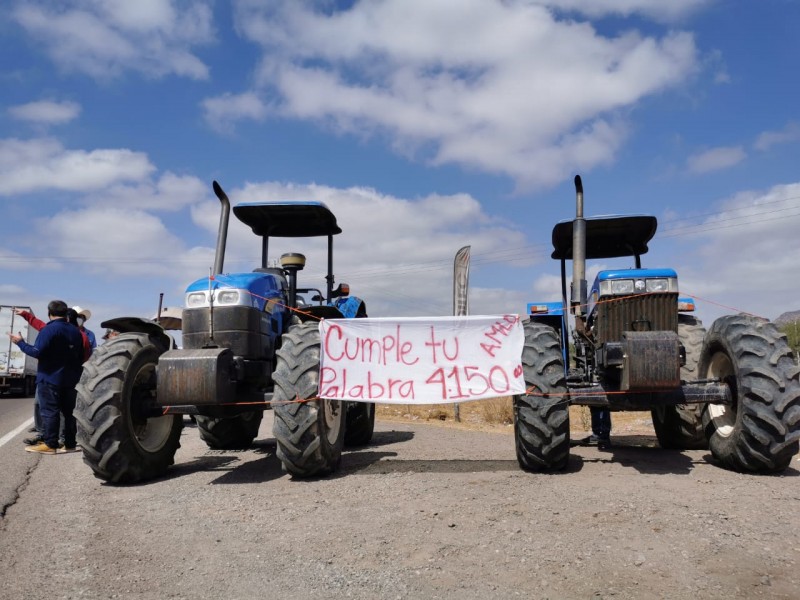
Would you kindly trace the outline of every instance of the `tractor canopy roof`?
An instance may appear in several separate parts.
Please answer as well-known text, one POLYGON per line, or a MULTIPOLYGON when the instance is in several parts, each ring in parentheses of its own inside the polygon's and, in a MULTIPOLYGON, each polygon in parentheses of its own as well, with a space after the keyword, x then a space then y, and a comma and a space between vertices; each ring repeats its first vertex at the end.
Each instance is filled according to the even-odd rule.
POLYGON ((264 202, 240 203, 232 209, 238 219, 251 228, 256 235, 273 237, 304 237, 325 236, 339 234, 342 230, 338 227, 335 216, 324 203, 316 201, 266 201, 264 202))
MULTIPOLYGON (((638 216, 586 217, 586 259, 600 259, 642 255, 648 251, 647 243, 654 237, 657 227, 657 219, 653 216, 638 216)), ((568 260, 573 258, 573 221, 564 221, 557 223, 552 232, 553 253, 551 258, 568 260)))

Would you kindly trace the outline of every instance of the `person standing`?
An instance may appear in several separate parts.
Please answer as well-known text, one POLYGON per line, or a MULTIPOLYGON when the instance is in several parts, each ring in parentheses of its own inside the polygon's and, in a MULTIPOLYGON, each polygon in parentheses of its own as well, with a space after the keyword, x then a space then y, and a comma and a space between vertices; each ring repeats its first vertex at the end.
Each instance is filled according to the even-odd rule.
POLYGON ((77 313, 77 323, 79 328, 87 337, 89 341, 91 349, 90 355, 97 347, 95 334, 90 330, 85 327, 85 322, 89 320, 92 314, 90 310, 81 308, 80 306, 75 306, 71 309, 77 313))
MULTIPOLYGON (((35 445, 41 443, 44 439, 44 432, 39 407, 39 401, 38 392, 34 392, 34 427, 28 432, 35 435, 23 439, 23 442, 28 445, 35 445)), ((18 308, 14 309, 15 314, 23 318, 38 332, 42 330, 47 323, 38 318, 31 312, 18 308)))
POLYGON ((610 437, 611 427, 611 413, 609 409, 605 407, 590 407, 592 434, 589 439, 589 445, 597 445, 601 450, 609 448, 611 445, 610 437))
POLYGON ((102 339, 106 341, 118 337, 120 334, 120 332, 116 330, 109 328, 107 328, 104 335, 103 335, 102 339))
POLYGON ((45 454, 52 454, 77 451, 76 436, 76 423, 73 415, 76 399, 75 387, 81 375, 83 354, 83 340, 78 329, 66 321, 68 307, 62 300, 53 300, 48 305, 49 322, 42 328, 34 345, 28 344, 20 334, 8 333, 11 339, 23 353, 38 359, 37 390, 44 433, 44 441, 28 447, 27 451, 45 454), (62 414, 65 422, 65 439, 64 448, 60 450, 58 445, 60 416, 62 414))
MULTIPOLYGON (((39 400, 38 393, 34 394, 34 427, 28 432, 35 434, 22 440, 27 445, 35 445, 41 443, 44 439, 44 432, 39 407, 39 400)), ((38 318, 32 313, 23 309, 16 308, 14 312, 19 316, 26 320, 38 333, 48 324, 38 318)), ((80 331, 83 343, 83 363, 89 358, 92 352, 91 344, 85 331, 80 331)), ((68 309, 67 313, 66 320, 76 327, 79 327, 77 323, 77 313, 72 309, 68 309)), ((59 443, 63 445, 64 435, 64 421, 61 417, 59 443)))

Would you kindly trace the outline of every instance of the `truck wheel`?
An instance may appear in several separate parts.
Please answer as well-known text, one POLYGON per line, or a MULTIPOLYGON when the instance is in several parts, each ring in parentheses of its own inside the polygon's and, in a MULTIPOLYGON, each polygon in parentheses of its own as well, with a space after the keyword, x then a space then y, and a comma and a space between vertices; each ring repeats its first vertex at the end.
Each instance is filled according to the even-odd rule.
MULTIPOLYGON (((691 449, 706 449, 708 445, 702 422, 702 405, 673 405, 657 407, 651 410, 655 433, 662 448, 682 450, 691 449)), ((681 368, 681 380, 686 381, 697 380, 697 370, 706 331, 700 320, 690 315, 678 314, 678 335, 686 353, 686 362, 681 368)))
POLYGON ((249 447, 258 434, 264 411, 257 410, 243 413, 229 417, 214 418, 200 415, 196 415, 196 423, 202 440, 212 449, 244 449, 249 447))
POLYGON ((296 477, 306 477, 326 475, 336 470, 340 462, 345 430, 345 406, 343 402, 317 398, 319 382, 320 350, 320 339, 317 322, 294 323, 283 336, 281 348, 276 353, 276 368, 273 374, 274 390, 272 405, 274 410, 273 434, 277 442, 277 454, 285 471, 296 477))
POLYGON ((156 366, 159 356, 167 349, 146 334, 128 333, 109 340, 97 349, 86 363, 77 390, 76 418, 78 442, 83 449, 83 458, 98 478, 115 483, 133 483, 161 476, 173 464, 183 426, 182 415, 146 416, 145 409, 154 402, 156 391, 156 366))
POLYGON ((367 445, 371 440, 374 432, 375 414, 375 403, 353 402, 349 402, 346 409, 346 425, 345 430, 344 445, 350 447, 354 447, 367 445))
POLYGON ((524 323, 525 340, 522 357, 523 374, 528 394, 514 396, 514 426, 516 453, 520 468, 530 471, 564 470, 568 462, 570 440, 569 421, 569 405, 565 375, 564 360, 558 333, 552 327, 528 321, 524 323))
POLYGON ((714 322, 706 337, 699 365, 700 378, 718 378, 729 386, 733 401, 732 405, 709 404, 704 407, 703 422, 712 454, 724 467, 741 472, 770 473, 783 471, 789 466, 792 456, 797 453, 800 436, 800 391, 799 370, 785 336, 771 323, 763 319, 741 314, 721 317, 714 322))

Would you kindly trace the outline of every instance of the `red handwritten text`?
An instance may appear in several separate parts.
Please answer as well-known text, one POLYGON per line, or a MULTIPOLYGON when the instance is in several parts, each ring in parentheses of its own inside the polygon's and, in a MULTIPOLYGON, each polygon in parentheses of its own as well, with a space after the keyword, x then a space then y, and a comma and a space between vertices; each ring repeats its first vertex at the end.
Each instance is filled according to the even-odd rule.
POLYGON ((324 339, 326 357, 335 363, 343 360, 382 365, 392 362, 409 366, 415 364, 419 361, 419 357, 408 356, 412 353, 413 347, 412 342, 403 340, 401 336, 401 325, 397 324, 395 334, 383 336, 379 339, 358 337, 353 339, 348 339, 343 336, 341 327, 335 324, 331 324, 324 339))

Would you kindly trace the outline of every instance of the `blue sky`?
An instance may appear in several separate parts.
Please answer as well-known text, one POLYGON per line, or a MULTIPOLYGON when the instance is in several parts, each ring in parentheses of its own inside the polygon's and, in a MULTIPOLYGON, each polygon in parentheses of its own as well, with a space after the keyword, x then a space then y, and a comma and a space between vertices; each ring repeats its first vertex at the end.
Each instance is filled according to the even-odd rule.
MULTIPOLYGON (((800 224, 800 46, 796 35, 800 3, 792 0, 735 1, 707 0, 429 0, 323 1, 27 0, 8 3, 0 28, 0 207, 0 304, 30 305, 41 315, 52 297, 92 309, 94 330, 103 319, 124 315, 153 316, 161 292, 166 306, 180 305, 186 284, 207 274, 212 263, 219 208, 210 184, 217 179, 234 202, 279 199, 321 199, 335 211, 344 233, 335 239, 335 273, 366 301, 370 316, 443 315, 452 311, 452 262, 459 247, 472 245, 470 313, 524 312, 527 302, 559 299, 559 265, 549 258, 551 226, 575 215, 573 176, 582 174, 587 214, 655 214, 660 226, 643 265, 677 269, 682 292, 697 297, 698 315, 708 324, 721 314, 742 310, 773 319, 786 310, 798 309, 797 231, 800 224)), ((232 220, 226 263, 227 271, 247 271, 258 265, 261 246, 249 230, 232 220)), ((304 252, 309 258, 300 285, 321 284, 325 261, 320 243, 292 240, 270 245, 276 259, 284 251, 304 252)), ((590 264, 588 271, 630 265, 613 261, 590 264)))

